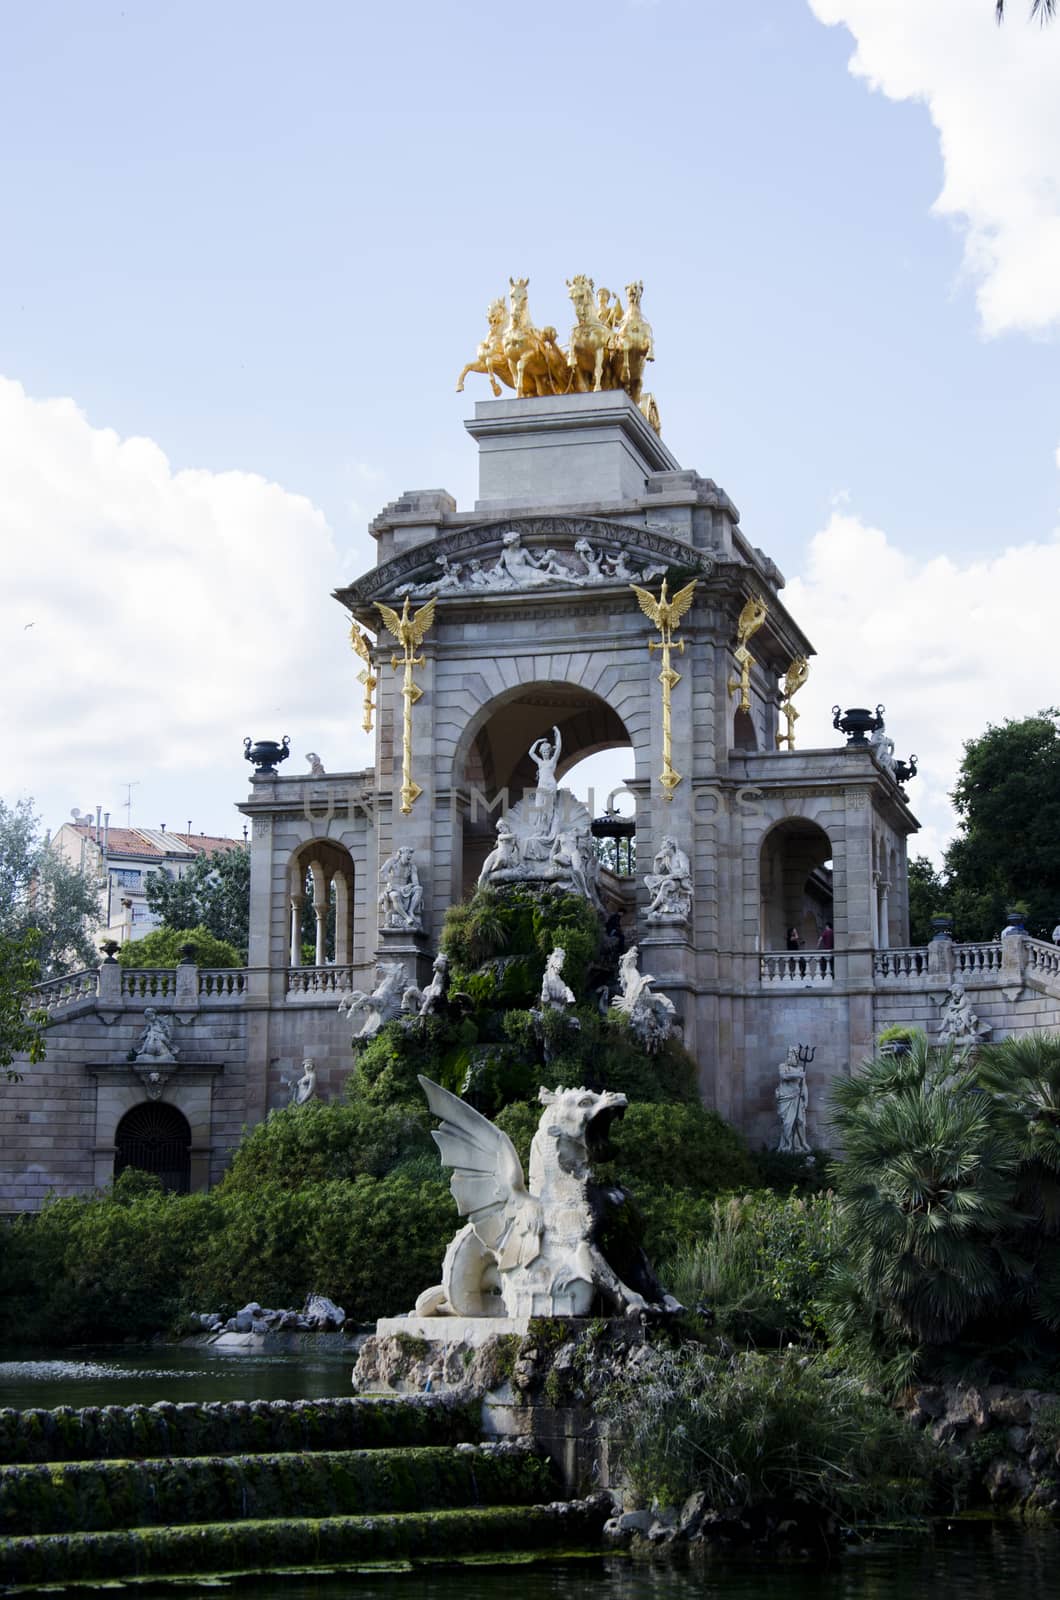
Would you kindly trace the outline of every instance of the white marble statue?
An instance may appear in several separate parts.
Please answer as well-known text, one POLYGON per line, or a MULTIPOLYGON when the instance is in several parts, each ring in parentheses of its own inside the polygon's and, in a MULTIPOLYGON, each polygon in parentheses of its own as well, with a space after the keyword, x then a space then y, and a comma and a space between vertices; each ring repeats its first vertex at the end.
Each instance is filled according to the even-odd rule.
POLYGON ((404 1015, 425 1018, 436 1013, 447 997, 449 986, 449 961, 444 952, 439 952, 433 961, 431 981, 422 990, 414 985, 408 986, 403 992, 401 1009, 404 1015))
POLYGON ((309 776, 314 777, 323 777, 327 775, 321 759, 316 752, 307 752, 305 758, 308 761, 310 769, 309 776))
POLYGON ((402 846, 389 856, 380 868, 379 877, 380 888, 378 899, 381 926, 386 929, 421 932, 424 893, 414 861, 414 849, 410 846, 402 846))
POLYGON ((959 1049, 968 1050, 975 1048, 988 1037, 992 1030, 989 1024, 981 1023, 973 1009, 961 982, 953 982, 944 1002, 937 1041, 940 1046, 951 1045, 959 1049))
POLYGON ((779 1064, 775 1096, 780 1126, 780 1139, 777 1147, 778 1151, 789 1154, 806 1155, 811 1153, 806 1131, 806 1118, 808 1103, 808 1094, 805 1069, 800 1059, 798 1047, 793 1045, 788 1051, 784 1061, 779 1064))
POLYGON ((303 1069, 302 1076, 292 1084, 291 1093, 291 1102, 295 1105, 303 1105, 315 1098, 317 1094, 315 1061, 311 1058, 306 1058, 303 1062, 303 1069))
POLYGON ((654 1051, 669 1037, 674 1027, 675 1008, 669 997, 652 992, 653 977, 638 971, 638 947, 632 944, 619 959, 619 978, 621 992, 612 998, 611 1007, 617 1014, 628 1018, 630 1027, 647 1050, 654 1051))
POLYGON ((565 949, 561 946, 556 946, 547 959, 542 981, 539 1002, 542 1009, 551 1008, 564 1012, 571 1006, 575 1004, 576 998, 573 992, 563 979, 562 974, 565 958, 565 949))
POLYGON ((344 1014, 351 1020, 360 1013, 364 1013, 363 1025, 352 1035, 355 1040, 373 1039, 382 1026, 401 1015, 403 993, 407 985, 404 964, 396 961, 382 961, 377 964, 377 987, 370 993, 358 990, 342 997, 338 1007, 340 1014, 344 1014))
POLYGON ((589 811, 569 790, 557 788, 556 771, 563 747, 559 728, 553 728, 551 737, 536 739, 529 753, 537 768, 538 780, 534 793, 523 796, 497 823, 497 843, 484 862, 478 878, 478 887, 526 882, 554 887, 588 899, 598 910, 601 906, 598 887, 599 861, 593 845, 589 811))
POLYGON ((870 745, 879 767, 893 778, 895 774, 894 740, 887 735, 882 714, 878 710, 877 715, 878 725, 870 736, 870 745))
POLYGON ((137 1063, 146 1064, 155 1063, 174 1064, 177 1059, 177 1051, 172 1040, 173 1017, 158 1013, 153 1007, 146 1007, 144 1013, 144 1027, 140 1038, 133 1050, 131 1059, 137 1063))
POLYGON ((440 593, 491 591, 509 592, 560 586, 577 587, 638 581, 644 583, 665 573, 665 566, 655 563, 631 565, 627 553, 620 548, 608 553, 595 548, 588 537, 579 537, 568 551, 547 548, 541 555, 523 545, 520 531, 512 528, 502 536, 500 553, 485 566, 480 558, 471 558, 465 567, 442 552, 434 558, 439 571, 427 581, 403 583, 395 592, 421 598, 440 593))
POLYGON ((693 896, 693 882, 689 858, 673 836, 665 836, 653 862, 653 871, 645 875, 644 881, 650 897, 646 915, 649 923, 683 924, 690 920, 693 896))
POLYGON ((441 1283, 418 1296, 414 1316, 514 1317, 587 1316, 600 1296, 618 1316, 633 1316, 645 1310, 676 1311, 679 1303, 661 1291, 645 1261, 640 1275, 642 1292, 619 1279, 594 1241, 600 1219, 590 1199, 592 1138, 626 1109, 626 1095, 583 1089, 540 1089, 539 1098, 545 1108, 532 1143, 528 1186, 517 1152, 506 1134, 453 1094, 421 1075, 419 1081, 441 1126, 433 1132, 444 1165, 453 1169, 450 1186, 460 1215, 470 1219, 449 1245, 444 1258, 441 1283))

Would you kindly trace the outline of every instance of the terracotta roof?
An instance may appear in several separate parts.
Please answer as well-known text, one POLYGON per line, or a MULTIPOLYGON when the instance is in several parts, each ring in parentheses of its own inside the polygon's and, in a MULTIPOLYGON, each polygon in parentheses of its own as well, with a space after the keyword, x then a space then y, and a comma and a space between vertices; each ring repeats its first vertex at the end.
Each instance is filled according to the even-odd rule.
MULTIPOLYGON (((163 833, 159 830, 144 830, 112 826, 106 829, 107 853, 163 860, 168 856, 185 859, 189 852, 211 856, 220 851, 244 846, 245 840, 193 834, 163 833)), ((96 827, 94 820, 69 824, 78 833, 95 841, 96 827)), ((104 829, 101 823, 99 833, 99 841, 102 848, 104 829)))
POLYGON ((244 838, 235 839, 224 837, 188 834, 175 834, 171 836, 197 852, 211 856, 219 852, 234 848, 244 848, 247 842, 244 838))

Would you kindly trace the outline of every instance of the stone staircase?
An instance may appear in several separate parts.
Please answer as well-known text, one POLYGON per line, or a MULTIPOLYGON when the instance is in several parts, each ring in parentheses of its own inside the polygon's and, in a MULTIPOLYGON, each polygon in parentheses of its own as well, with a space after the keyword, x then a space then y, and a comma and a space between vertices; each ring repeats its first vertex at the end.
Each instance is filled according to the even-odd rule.
POLYGON ((559 1488, 551 1461, 528 1448, 480 1442, 479 1405, 418 1395, 410 1398, 89 1408, 83 1411, 0 1411, 0 1585, 6 1591, 78 1584, 111 1586, 122 1580, 203 1578, 209 1575, 422 1563, 596 1547, 606 1509, 591 1502, 567 1504, 554 1500, 559 1488))

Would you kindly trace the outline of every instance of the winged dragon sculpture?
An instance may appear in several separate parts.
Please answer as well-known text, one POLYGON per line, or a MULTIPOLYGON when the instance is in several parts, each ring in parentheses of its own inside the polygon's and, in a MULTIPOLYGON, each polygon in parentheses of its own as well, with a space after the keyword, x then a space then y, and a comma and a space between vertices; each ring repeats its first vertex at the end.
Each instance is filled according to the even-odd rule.
POLYGON ((413 1315, 479 1317, 586 1316, 600 1298, 618 1315, 681 1310, 677 1300, 661 1291, 640 1249, 630 1252, 626 1275, 636 1278, 636 1288, 621 1280, 597 1242, 609 1204, 622 1204, 623 1191, 602 1189, 592 1183, 591 1146, 627 1108, 625 1094, 581 1088, 540 1089, 539 1097, 545 1109, 532 1143, 528 1186, 519 1157, 507 1134, 457 1096, 422 1075, 418 1078, 432 1112, 442 1123, 433 1133, 444 1165, 453 1169, 450 1185, 460 1215, 469 1219, 445 1251, 441 1283, 420 1294, 413 1315))

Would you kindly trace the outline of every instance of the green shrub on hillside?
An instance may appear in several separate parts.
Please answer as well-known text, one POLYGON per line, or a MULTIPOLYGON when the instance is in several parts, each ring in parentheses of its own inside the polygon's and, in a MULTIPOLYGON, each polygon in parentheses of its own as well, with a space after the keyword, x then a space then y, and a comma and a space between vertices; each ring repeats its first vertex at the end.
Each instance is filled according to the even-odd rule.
POLYGON ((189 929, 159 927, 142 938, 124 943, 119 950, 117 959, 122 966, 136 968, 153 968, 176 967, 184 958, 182 951, 186 945, 192 947, 192 958, 199 967, 231 968, 243 966, 243 956, 235 946, 217 938, 204 926, 189 929))

